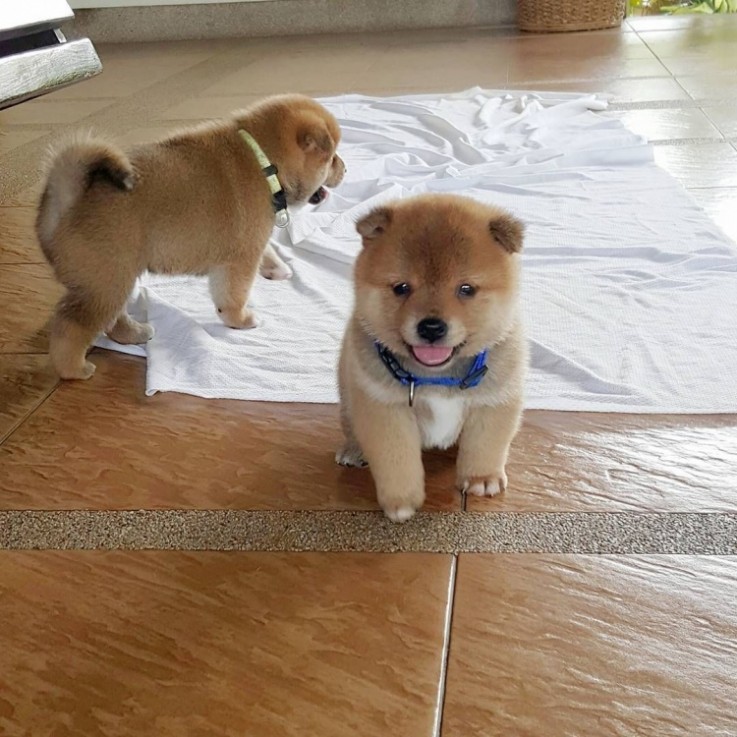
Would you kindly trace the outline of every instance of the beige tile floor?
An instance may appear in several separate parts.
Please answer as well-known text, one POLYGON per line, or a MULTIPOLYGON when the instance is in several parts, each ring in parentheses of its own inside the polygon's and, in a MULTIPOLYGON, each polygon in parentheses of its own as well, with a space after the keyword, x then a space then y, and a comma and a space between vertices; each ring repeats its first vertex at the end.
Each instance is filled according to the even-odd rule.
POLYGON ((0 114, 0 734, 4 737, 290 736, 603 737, 626 735, 709 737, 737 735, 737 493, 737 417, 647 417, 529 412, 509 466, 514 487, 501 499, 464 501, 452 489, 452 453, 428 456, 428 512, 400 530, 380 521, 368 474, 337 469, 330 458, 339 433, 335 407, 207 401, 173 394, 145 398, 143 362, 116 354, 97 354, 98 372, 91 383, 59 385, 46 363, 46 318, 58 292, 31 236, 40 162, 46 146, 78 127, 98 127, 133 145, 189 122, 219 116, 265 93, 289 90, 309 93, 451 91, 471 86, 612 93, 612 113, 656 142, 656 156, 732 239, 737 239, 737 69, 734 65, 737 18, 637 18, 619 30, 561 36, 521 36, 511 31, 455 30, 335 37, 102 46, 105 73, 93 80, 0 114), (475 530, 473 540, 454 539, 466 519, 475 530), (125 510, 157 510, 156 522, 125 510))

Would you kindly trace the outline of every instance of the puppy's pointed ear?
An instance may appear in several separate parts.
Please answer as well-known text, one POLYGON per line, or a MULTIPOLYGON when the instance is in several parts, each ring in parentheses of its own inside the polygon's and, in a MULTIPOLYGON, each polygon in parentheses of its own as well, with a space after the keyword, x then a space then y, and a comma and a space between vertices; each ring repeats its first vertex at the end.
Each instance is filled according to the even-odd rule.
POLYGON ((335 147, 334 142, 327 129, 324 125, 312 124, 307 124, 300 128, 297 137, 299 146, 307 153, 321 152, 329 155, 335 147))
POLYGON ((377 207, 357 222, 356 227, 357 231, 363 237, 364 242, 376 239, 387 231, 391 223, 392 217, 392 210, 388 207, 377 207))
POLYGON ((511 215, 506 213, 495 216, 488 224, 489 230, 493 238, 509 253, 518 253, 522 250, 525 227, 522 222, 511 215))

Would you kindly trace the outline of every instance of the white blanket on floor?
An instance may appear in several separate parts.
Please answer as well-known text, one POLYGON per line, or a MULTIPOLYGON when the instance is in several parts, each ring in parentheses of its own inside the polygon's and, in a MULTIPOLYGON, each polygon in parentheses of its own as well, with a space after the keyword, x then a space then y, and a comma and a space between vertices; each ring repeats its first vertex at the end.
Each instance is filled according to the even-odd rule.
MULTIPOLYGON (((737 412, 737 254, 732 244, 672 178, 655 165, 647 142, 601 112, 607 105, 593 96, 492 92, 475 89, 459 94, 381 99, 352 95, 322 101, 337 117, 345 135, 340 149, 349 169, 345 181, 322 205, 297 212, 287 231, 275 231, 273 243, 295 272, 291 282, 257 281, 250 301, 263 322, 255 331, 235 331, 220 325, 204 279, 144 276, 131 304, 132 312, 154 324, 156 336, 144 349, 131 349, 147 356, 147 394, 174 390, 205 397, 298 402, 336 402, 335 368, 342 331, 351 306, 351 265, 360 245, 354 230, 354 220, 381 201, 429 191, 459 193, 509 208, 528 225, 524 260, 523 304, 532 348, 532 365, 527 390, 527 408, 588 411, 688 413, 737 412)), ((101 337, 99 346, 123 349, 101 337)))

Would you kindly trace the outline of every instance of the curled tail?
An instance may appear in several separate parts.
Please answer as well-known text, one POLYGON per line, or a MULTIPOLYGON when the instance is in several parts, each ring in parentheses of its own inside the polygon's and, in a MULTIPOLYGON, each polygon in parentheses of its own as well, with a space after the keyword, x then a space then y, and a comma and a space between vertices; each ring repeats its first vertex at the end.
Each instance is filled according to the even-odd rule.
POLYGON ((100 139, 87 138, 69 143, 51 153, 51 163, 48 169, 46 185, 41 200, 37 221, 37 230, 42 246, 51 239, 62 217, 72 208, 88 189, 97 182, 104 181, 122 191, 131 191, 136 183, 135 171, 130 161, 124 152, 113 145, 100 139))

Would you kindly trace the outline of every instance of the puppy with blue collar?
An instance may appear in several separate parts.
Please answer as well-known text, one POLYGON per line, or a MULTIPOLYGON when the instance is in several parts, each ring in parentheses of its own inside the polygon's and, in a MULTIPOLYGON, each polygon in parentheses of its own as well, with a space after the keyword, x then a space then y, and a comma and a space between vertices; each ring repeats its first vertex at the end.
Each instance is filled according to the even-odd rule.
POLYGON ((356 224, 364 245, 355 265, 355 307, 344 337, 339 368, 341 415, 345 443, 335 456, 338 463, 348 466, 369 466, 375 482, 379 504, 392 521, 406 521, 422 506, 425 497, 422 449, 457 447, 457 486, 461 492, 493 497, 507 487, 505 467, 509 448, 520 424, 528 354, 519 313, 519 259, 523 238, 523 225, 507 212, 464 197, 449 195, 424 195, 378 207, 356 224))

